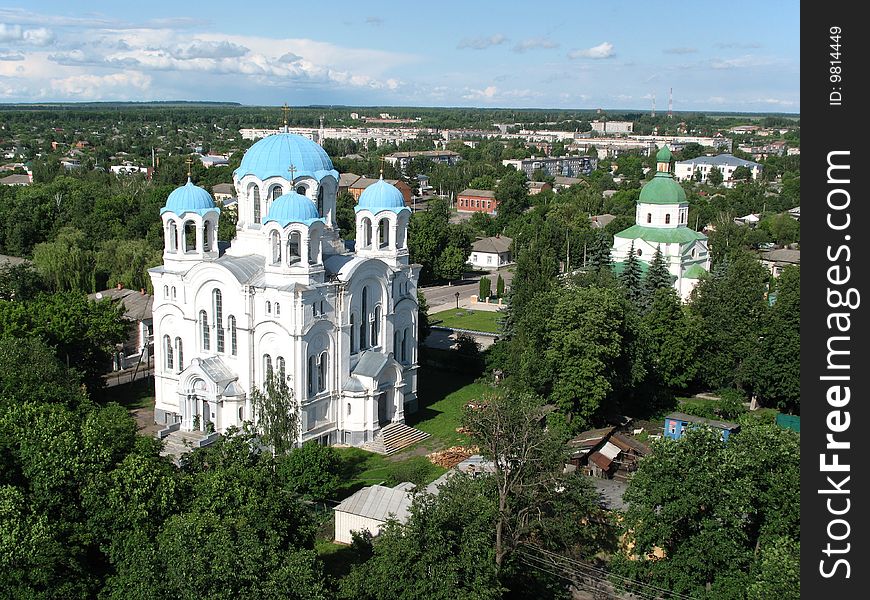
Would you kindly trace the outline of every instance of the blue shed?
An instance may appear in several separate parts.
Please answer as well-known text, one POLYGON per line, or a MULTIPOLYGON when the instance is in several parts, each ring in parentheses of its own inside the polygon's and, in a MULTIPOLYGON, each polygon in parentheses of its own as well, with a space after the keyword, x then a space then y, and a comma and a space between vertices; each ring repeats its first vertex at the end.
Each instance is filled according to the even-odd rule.
POLYGON ((724 441, 728 440, 729 436, 739 430, 739 425, 733 423, 708 419, 678 412, 674 412, 667 415, 664 420, 664 436, 671 439, 680 439, 689 427, 705 426, 720 430, 724 441))

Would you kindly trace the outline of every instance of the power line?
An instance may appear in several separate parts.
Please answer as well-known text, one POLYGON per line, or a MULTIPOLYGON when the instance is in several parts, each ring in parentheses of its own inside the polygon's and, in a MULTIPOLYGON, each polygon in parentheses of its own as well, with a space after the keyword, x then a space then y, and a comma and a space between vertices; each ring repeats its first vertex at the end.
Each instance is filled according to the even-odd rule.
POLYGON ((633 579, 613 573, 595 566, 581 562, 534 545, 525 545, 518 548, 524 550, 528 556, 534 556, 540 560, 548 560, 552 563, 559 561, 565 562, 574 567, 559 565, 562 569, 575 574, 579 572, 589 577, 597 578, 605 577, 609 582, 611 578, 619 580, 625 584, 639 587, 656 594, 665 594, 678 600, 693 600, 692 598, 684 594, 656 586, 652 584, 633 579), (539 552, 542 556, 536 556, 531 553, 532 549, 539 552), (592 571, 595 575, 588 572, 592 571))

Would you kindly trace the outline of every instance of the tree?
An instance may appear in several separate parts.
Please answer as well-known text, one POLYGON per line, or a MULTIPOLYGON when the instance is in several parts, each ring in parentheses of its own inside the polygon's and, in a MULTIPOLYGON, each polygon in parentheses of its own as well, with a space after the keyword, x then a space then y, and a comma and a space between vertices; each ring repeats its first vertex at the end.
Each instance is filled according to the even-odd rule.
POLYGON ((345 191, 338 194, 337 201, 336 220, 338 224, 341 234, 344 239, 353 239, 355 231, 355 215, 354 208, 357 202, 349 192, 345 191))
POLYGON ((0 299, 24 301, 35 298, 40 292, 47 291, 46 282, 33 266, 27 263, 10 264, 0 269, 0 299))
POLYGON ((657 384, 670 389, 686 389, 696 378, 700 370, 699 349, 701 334, 700 324, 697 319, 691 317, 681 304, 676 292, 672 287, 668 286, 652 290, 648 307, 642 317, 644 336, 643 342, 648 358, 648 367, 655 378, 657 384))
POLYGON ((295 494, 309 501, 321 502, 331 497, 336 490, 339 483, 338 475, 340 463, 339 455, 334 448, 321 445, 313 441, 304 444, 288 453, 277 458, 277 473, 284 486, 295 494))
POLYGON ((77 406, 85 400, 76 375, 72 373, 59 361, 54 352, 43 340, 31 337, 15 337, 1 336, 0 341, 0 408, 8 405, 29 402, 68 404, 72 408, 77 406))
POLYGON ((436 275, 442 279, 455 280, 461 279, 465 270, 468 254, 461 248, 452 245, 444 248, 437 260, 435 268, 436 275))
POLYGON ((491 294, 491 280, 485 276, 480 278, 479 283, 479 293, 478 297, 481 301, 489 298, 491 294))
POLYGON ((740 165, 734 169, 732 175, 732 179, 738 181, 747 181, 752 179, 752 171, 749 167, 744 165, 740 165))
POLYGON ((269 370, 267 374, 264 389, 254 388, 251 393, 254 426, 259 433, 263 443, 271 448, 273 456, 286 454, 294 447, 299 435, 299 419, 298 406, 292 389, 273 372, 269 370))
POLYGON ((495 190, 495 197, 498 202, 499 207, 497 220, 500 224, 505 225, 515 217, 521 214, 528 206, 528 190, 526 186, 526 176, 524 172, 518 171, 513 171, 503 176, 495 190))
POLYGON ((722 172, 715 166, 710 168, 707 177, 707 182, 711 185, 716 186, 720 185, 723 181, 723 176, 722 172))
POLYGON ((624 288, 626 296, 635 306, 640 306, 643 297, 642 272, 640 264, 635 252, 634 242, 632 241, 628 255, 623 264, 623 269, 619 276, 620 281, 624 288))
POLYGON ((503 298, 505 291, 505 285, 504 280, 501 274, 499 274, 497 279, 496 288, 496 296, 499 298, 503 298))
POLYGON ((612 269, 611 241, 609 236, 602 231, 598 231, 588 249, 588 266, 594 270, 602 271, 603 270, 608 271, 612 269))
MULTIPOLYGON (((799 538, 799 435, 774 425, 744 421, 740 432, 723 441, 719 432, 702 427, 691 429, 679 440, 662 440, 654 443, 654 452, 641 461, 624 497, 628 506, 622 528, 625 544, 612 563, 617 573, 683 594, 733 598, 743 597, 742 592, 735 595, 734 590, 745 590, 752 582, 750 573, 759 563, 761 573, 769 573, 759 552, 783 537, 796 542, 799 538), (661 558, 647 559, 655 551, 661 558)), ((768 585, 759 573, 756 583, 763 587, 768 585)))
POLYGON ((775 282, 775 300, 764 316, 760 343, 750 359, 747 369, 752 390, 765 405, 773 406, 788 412, 800 412, 800 269, 794 265, 786 268, 775 282))
POLYGON ((154 249, 144 240, 133 240, 111 239, 104 241, 96 255, 95 268, 106 287, 113 287, 119 283, 133 289, 145 289, 153 292, 151 279, 147 272, 149 268, 162 264, 162 252, 154 249))
POLYGON ((493 522, 496 517, 496 505, 490 479, 456 475, 441 485, 437 495, 423 493, 415 496, 406 524, 391 519, 373 544, 369 542, 372 555, 365 563, 354 566, 350 574, 341 580, 339 598, 360 600, 425 599, 448 600, 459 598, 474 600, 494 600, 502 597, 502 587, 499 582, 493 542, 493 522))
POLYGON ((656 290, 664 288, 672 287, 673 278, 668 269, 667 263, 659 245, 657 247, 644 280, 644 296, 647 303, 651 302, 656 290))
POLYGON ((483 408, 466 409, 463 421, 480 447, 481 453, 492 465, 492 477, 497 501, 495 514, 494 561, 500 570, 518 545, 534 540, 542 540, 554 550, 578 546, 595 546, 600 532, 597 526, 579 527, 579 521, 595 512, 596 503, 590 485, 584 480, 564 473, 566 446, 553 430, 543 427, 544 414, 541 400, 533 395, 508 391, 500 394, 491 394, 482 400, 483 408))
POLYGON ((422 348, 425 340, 431 332, 430 322, 428 312, 428 304, 426 298, 418 288, 417 292, 418 314, 418 321, 417 342, 419 347, 422 348))
POLYGON ((89 249, 84 232, 70 227, 64 227, 59 233, 55 241, 37 244, 34 250, 34 264, 39 272, 50 282, 55 291, 63 291, 94 292, 94 253, 89 249))
POLYGON ((752 378, 751 358, 757 350, 767 306, 765 297, 769 275, 752 254, 742 251, 733 259, 716 266, 710 277, 702 279, 693 291, 690 312, 698 318, 702 329, 700 353, 702 369, 701 373, 703 382, 712 389, 727 387, 745 388, 752 378))

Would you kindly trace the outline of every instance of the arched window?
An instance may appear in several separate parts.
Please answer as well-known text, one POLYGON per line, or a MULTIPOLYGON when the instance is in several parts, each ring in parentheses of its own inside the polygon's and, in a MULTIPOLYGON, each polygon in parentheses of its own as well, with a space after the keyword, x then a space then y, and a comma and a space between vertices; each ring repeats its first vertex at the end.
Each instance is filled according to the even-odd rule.
POLYGON ((280 303, 276 302, 275 305, 275 314, 276 316, 280 316, 280 303))
POLYGON ((393 352, 394 358, 399 359, 399 353, 400 333, 397 329, 394 333, 393 348, 393 352))
POLYGON ((225 349, 224 337, 223 320, 222 295, 220 289, 213 289, 213 309, 215 317, 216 337, 216 349, 218 353, 223 353, 225 349))
POLYGON ((379 336, 380 332, 380 324, 381 310, 380 306, 376 306, 375 308, 371 325, 371 346, 379 346, 380 342, 379 336))
POLYGON ((287 260, 288 266, 300 262, 301 258, 301 235, 299 231, 294 231, 289 234, 287 245, 287 260))
POLYGON ((352 405, 351 403, 347 403, 347 415, 350 416, 352 411, 352 405))
POLYGON ((173 368, 173 350, 171 342, 169 335, 164 335, 164 344, 165 362, 165 366, 166 370, 171 371, 173 368))
POLYGON ((174 300, 176 299, 176 290, 175 286, 172 286, 171 289, 171 299, 174 300))
POLYGON ((372 245, 372 224, 369 218, 363 218, 362 222, 363 232, 363 248, 370 248, 372 245))
POLYGON ((302 185, 301 185, 296 188, 296 193, 305 197, 307 190, 306 186, 302 185))
POLYGON ((641 256, 642 254, 642 249, 638 248, 636 251, 637 256, 641 256))
POLYGON ((665 215, 665 222, 666 224, 670 224, 671 218, 670 212, 665 215))
POLYGON ((407 346, 408 339, 410 332, 410 328, 406 328, 403 333, 401 343, 401 363, 408 363, 407 346))
POLYGON ((283 195, 283 188, 279 185, 274 185, 270 190, 269 198, 270 202, 273 202, 283 195))
POLYGON ((325 351, 320 354, 318 365, 318 391, 321 392, 325 391, 327 386, 328 368, 328 353, 325 351))
POLYGON ((192 221, 187 221, 184 225, 184 235, 185 245, 184 252, 196 252, 196 224, 192 221))
POLYGON ((356 353, 356 349, 355 344, 356 340, 355 321, 355 316, 351 313, 350 320, 350 353, 352 354, 356 353))
POLYGON ((647 223, 651 223, 651 217, 652 217, 651 213, 647 213, 647 217, 646 221, 647 223))
POLYGON ((238 414, 238 416, 239 422, 243 422, 244 418, 244 407, 239 407, 238 414))
POLYGON ((285 359, 280 356, 276 358, 277 374, 279 381, 286 384, 286 366, 285 359))
POLYGON ((263 365, 264 381, 267 381, 273 373, 273 368, 272 359, 270 354, 264 354, 263 359, 263 365))
POLYGON ((253 222, 257 224, 261 223, 261 205, 260 192, 259 187, 255 185, 253 189, 253 222))
POLYGON ((207 314, 205 310, 201 310, 199 316, 200 316, 201 338, 201 342, 203 350, 209 350, 210 346, 210 336, 208 320, 207 314))
POLYGON ((169 226, 169 251, 173 253, 178 252, 178 230, 177 225, 174 221, 170 221, 169 226))
POLYGON ((271 314, 272 311, 271 307, 271 303, 270 301, 266 301, 265 306, 266 310, 266 314, 271 314))
POLYGON ((175 343, 177 354, 177 368, 180 373, 183 369, 183 361, 184 363, 183 354, 183 347, 182 340, 179 336, 175 338, 175 343))
POLYGON ((278 231, 273 231, 270 236, 271 240, 272 252, 272 264, 277 265, 281 263, 281 239, 280 235, 278 231))
POLYGON ((228 326, 230 333, 231 351, 231 355, 236 356, 238 351, 237 338, 236 320, 234 316, 230 315, 228 318, 228 326))
POLYGON ((325 217, 324 210, 324 195, 323 188, 319 186, 317 197, 317 207, 318 213, 320 217, 325 217))
POLYGON ((212 239, 214 230, 214 226, 211 220, 207 220, 204 225, 203 240, 203 251, 208 253, 211 249, 212 245, 212 239))
POLYGON ((389 236, 389 228, 390 224, 388 219, 384 218, 379 221, 379 248, 386 248, 390 245, 389 236))
POLYGON ((367 288, 363 288, 362 292, 361 309, 360 332, 360 338, 359 342, 361 351, 367 348, 367 322, 368 318, 367 301, 367 288))
POLYGON ((308 370, 308 379, 307 388, 309 396, 313 396, 315 392, 316 388, 316 371, 315 358, 313 355, 308 358, 307 372, 308 370))
POLYGON ((169 297, 169 287, 170 286, 166 285, 164 287, 164 299, 168 299, 169 297))

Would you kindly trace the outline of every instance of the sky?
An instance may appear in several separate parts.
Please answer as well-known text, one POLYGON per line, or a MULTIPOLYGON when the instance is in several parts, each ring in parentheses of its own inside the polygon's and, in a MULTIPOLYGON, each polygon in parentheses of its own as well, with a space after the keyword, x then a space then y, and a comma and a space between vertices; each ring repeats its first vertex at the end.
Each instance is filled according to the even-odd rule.
POLYGON ((0 10, 0 102, 191 100, 238 102, 251 105, 449 106, 651 110, 654 96, 658 113, 667 110, 669 90, 673 89, 674 111, 800 112, 799 82, 799 2, 776 0, 682 1, 663 2, 562 0, 532 1, 441 0, 436 2, 314 0, 185 2, 158 0, 143 2, 90 0, 86 2, 7 0, 0 10))

